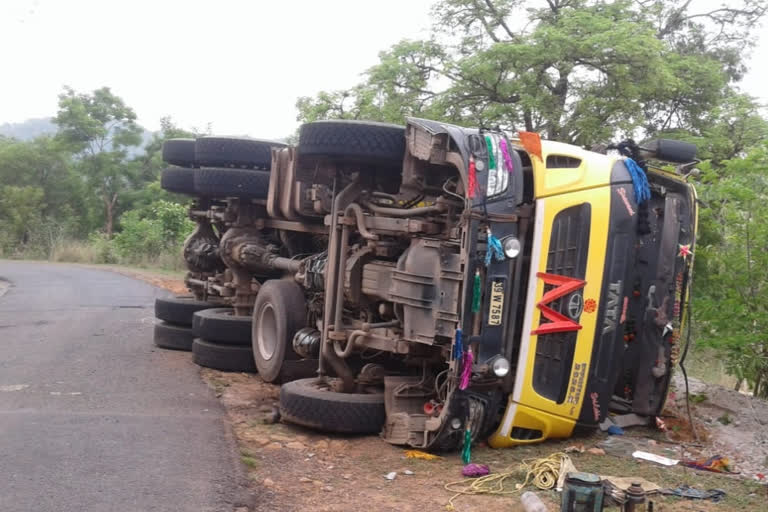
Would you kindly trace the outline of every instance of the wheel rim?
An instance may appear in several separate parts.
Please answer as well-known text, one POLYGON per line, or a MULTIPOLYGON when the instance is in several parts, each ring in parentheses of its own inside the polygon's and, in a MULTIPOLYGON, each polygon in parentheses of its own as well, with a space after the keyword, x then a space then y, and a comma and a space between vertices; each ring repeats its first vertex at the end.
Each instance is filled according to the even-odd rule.
POLYGON ((277 335, 277 323, 275 313, 271 304, 268 303, 261 306, 258 316, 257 341, 259 352, 264 360, 268 361, 272 359, 276 353, 278 344, 277 335))

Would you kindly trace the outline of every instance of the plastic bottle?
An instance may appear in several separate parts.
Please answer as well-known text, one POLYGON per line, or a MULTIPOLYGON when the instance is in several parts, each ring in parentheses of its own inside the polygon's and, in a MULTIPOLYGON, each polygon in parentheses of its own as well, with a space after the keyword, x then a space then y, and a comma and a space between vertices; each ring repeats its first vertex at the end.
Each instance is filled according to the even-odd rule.
POLYGON ((520 499, 523 506, 526 512, 548 512, 548 508, 546 506, 535 493, 530 491, 525 491, 522 495, 520 499))

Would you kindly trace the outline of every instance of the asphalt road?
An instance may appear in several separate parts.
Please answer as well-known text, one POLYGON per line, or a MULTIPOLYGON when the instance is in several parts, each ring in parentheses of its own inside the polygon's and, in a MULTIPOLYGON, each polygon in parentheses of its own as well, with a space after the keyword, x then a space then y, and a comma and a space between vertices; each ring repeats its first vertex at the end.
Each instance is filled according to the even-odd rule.
POLYGON ((137 280, 106 271, 65 265, 0 261, 0 279, 12 283, 4 290, 0 285, 0 512, 137 511, 230 511, 250 500, 243 486, 245 477, 222 406, 201 379, 188 353, 159 350, 152 343, 153 302, 156 297, 167 293, 137 280))

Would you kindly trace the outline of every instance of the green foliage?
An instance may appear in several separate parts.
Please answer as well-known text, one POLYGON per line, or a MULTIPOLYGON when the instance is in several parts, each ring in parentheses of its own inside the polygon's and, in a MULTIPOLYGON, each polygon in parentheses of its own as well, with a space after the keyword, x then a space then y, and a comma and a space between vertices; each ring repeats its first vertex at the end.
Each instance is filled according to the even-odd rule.
POLYGON ((696 266, 695 324, 700 332, 699 337, 702 344, 726 351, 729 371, 739 379, 746 379, 758 396, 768 397, 768 282, 765 278, 768 273, 768 168, 768 142, 762 142, 744 157, 724 161, 722 168, 717 172, 705 166, 702 183, 699 187, 699 195, 705 207, 701 217, 703 231, 698 244, 696 266))
POLYGON ((121 220, 121 230, 114 238, 114 245, 118 254, 125 259, 136 260, 144 256, 155 257, 166 251, 174 249, 180 254, 181 246, 185 237, 194 229, 194 223, 188 219, 186 207, 169 201, 160 200, 150 206, 140 210, 132 210, 124 214, 121 220))
POLYGON ((42 136, 30 141, 20 141, 0 136, 0 256, 46 258, 56 261, 71 261, 89 263, 160 263, 175 267, 179 264, 181 241, 190 228, 185 209, 186 198, 165 192, 159 184, 160 171, 164 166, 161 156, 162 143, 166 138, 195 136, 178 127, 168 118, 161 119, 161 129, 138 156, 130 158, 126 149, 140 142, 140 132, 134 111, 106 87, 89 94, 80 94, 67 87, 59 99, 59 111, 56 120, 60 130, 55 137, 42 136), (112 239, 111 230, 122 228, 125 232, 112 239))
POLYGON ((315 98, 302 97, 296 102, 301 122, 330 118, 369 119, 402 123, 404 116, 413 115, 482 127, 541 132, 547 138, 585 145, 614 138, 618 133, 631 134, 638 130, 650 133, 699 127, 726 94, 728 82, 743 73, 743 49, 751 43, 750 32, 762 17, 768 0, 740 0, 727 8, 709 12, 693 10, 689 1, 647 1, 555 0, 537 3, 520 0, 442 0, 432 9, 436 25, 428 41, 402 41, 380 55, 380 63, 366 72, 364 82, 345 91, 321 92, 315 98))
POLYGON ((0 217, 3 221, 2 237, 0 241, 3 254, 10 254, 21 251, 30 241, 32 226, 41 221, 41 211, 44 206, 44 193, 40 187, 7 185, 0 188, 0 217))
POLYGON ((78 157, 77 164, 88 186, 88 191, 100 200, 104 209, 104 232, 109 238, 112 234, 115 222, 117 202, 123 191, 128 188, 134 178, 135 168, 127 160, 126 148, 138 145, 141 141, 141 128, 136 125, 136 113, 106 87, 95 90, 90 94, 78 93, 67 87, 59 97, 59 110, 54 121, 59 127, 58 139, 64 144, 68 145, 78 157))

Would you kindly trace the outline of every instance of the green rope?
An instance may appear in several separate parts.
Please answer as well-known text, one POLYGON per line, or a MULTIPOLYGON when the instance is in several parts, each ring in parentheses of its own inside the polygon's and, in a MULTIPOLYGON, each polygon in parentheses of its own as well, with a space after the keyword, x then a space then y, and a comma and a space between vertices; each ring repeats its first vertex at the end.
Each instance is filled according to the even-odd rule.
POLYGON ((485 136, 489 158, 489 169, 496 169, 495 153, 494 144, 490 136, 485 136))
POLYGON ((462 461, 465 465, 470 463, 471 459, 471 432, 468 427, 465 431, 464 439, 464 443, 462 451, 462 461))
POLYGON ((472 308, 472 312, 476 313, 480 311, 481 297, 481 277, 478 269, 474 277, 473 289, 472 308))

